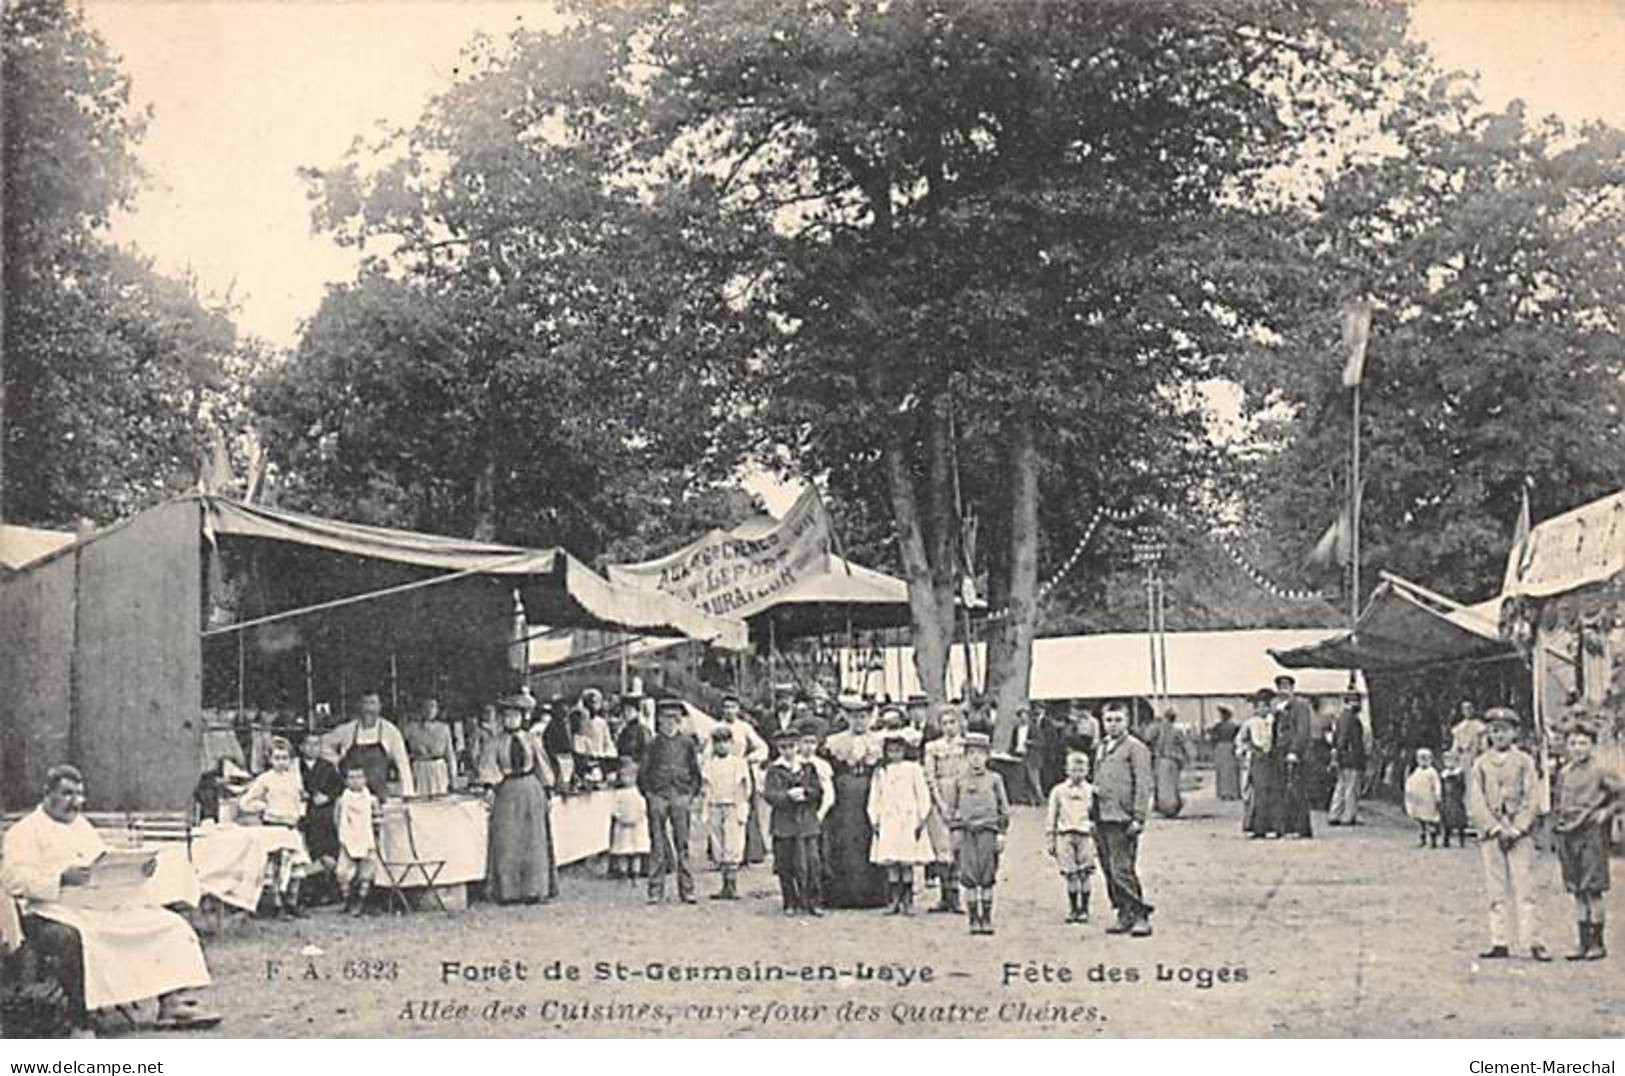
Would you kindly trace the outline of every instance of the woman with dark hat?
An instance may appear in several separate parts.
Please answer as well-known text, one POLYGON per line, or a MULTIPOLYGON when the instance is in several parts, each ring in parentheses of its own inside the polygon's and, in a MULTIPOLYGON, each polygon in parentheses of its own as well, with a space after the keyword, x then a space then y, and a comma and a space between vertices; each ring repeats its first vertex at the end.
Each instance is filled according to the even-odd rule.
POLYGON ((833 767, 834 805, 824 818, 822 829, 826 870, 825 905, 834 908, 879 908, 887 902, 886 870, 871 862, 870 853, 874 835, 867 812, 872 777, 883 756, 883 737, 870 730, 870 711, 863 699, 841 701, 847 712, 848 728, 826 739, 823 750, 833 767))
POLYGON ((523 727, 529 700, 516 694, 497 701, 503 729, 495 754, 502 777, 493 794, 488 835, 487 897, 499 903, 536 903, 557 894, 556 863, 549 821, 547 792, 538 767, 546 767, 546 759, 539 758, 534 739, 523 727))

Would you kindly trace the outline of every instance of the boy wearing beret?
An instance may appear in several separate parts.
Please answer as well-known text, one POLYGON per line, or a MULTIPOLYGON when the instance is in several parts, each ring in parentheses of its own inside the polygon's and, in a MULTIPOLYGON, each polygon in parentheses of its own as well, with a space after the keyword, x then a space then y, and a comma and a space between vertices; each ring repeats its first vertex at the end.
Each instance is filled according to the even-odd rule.
POLYGON ((992 923, 993 893, 1000 854, 1004 846, 1009 823, 1009 802, 1002 777, 988 768, 992 739, 984 730, 968 733, 964 738, 965 772, 946 791, 945 811, 954 846, 957 871, 964 893, 971 934, 990 935, 995 932, 992 923))

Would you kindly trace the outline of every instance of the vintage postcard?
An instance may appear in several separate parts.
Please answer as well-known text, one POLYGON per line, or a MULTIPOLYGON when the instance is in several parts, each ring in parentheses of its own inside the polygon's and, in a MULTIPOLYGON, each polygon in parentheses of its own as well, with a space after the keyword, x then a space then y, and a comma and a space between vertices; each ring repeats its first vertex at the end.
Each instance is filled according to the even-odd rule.
POLYGON ((1618 861, 1625 832, 1625 324, 1625 11, 1616 3, 898 0, 191 2, 12 0, 4 6, 4 392, 0 396, 0 1026, 5 1038, 521 1039, 540 1038, 1614 1039, 1621 1035, 1618 861))

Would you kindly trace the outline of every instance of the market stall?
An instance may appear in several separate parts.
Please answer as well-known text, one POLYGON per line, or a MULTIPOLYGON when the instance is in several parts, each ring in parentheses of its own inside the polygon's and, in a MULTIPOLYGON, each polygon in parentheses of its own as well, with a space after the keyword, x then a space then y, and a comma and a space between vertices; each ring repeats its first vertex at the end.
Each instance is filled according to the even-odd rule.
POLYGON ((705 613, 666 595, 613 585, 561 550, 520 548, 341 522, 193 494, 165 503, 31 563, 0 583, 0 793, 9 808, 33 802, 47 766, 68 758, 80 764, 97 809, 156 810, 186 808, 205 761, 205 735, 251 711, 297 729, 322 729, 341 720, 361 689, 379 690, 390 708, 415 693, 428 691, 473 703, 511 685, 509 655, 516 600, 535 622, 691 638, 734 650, 748 645, 743 621, 705 613))

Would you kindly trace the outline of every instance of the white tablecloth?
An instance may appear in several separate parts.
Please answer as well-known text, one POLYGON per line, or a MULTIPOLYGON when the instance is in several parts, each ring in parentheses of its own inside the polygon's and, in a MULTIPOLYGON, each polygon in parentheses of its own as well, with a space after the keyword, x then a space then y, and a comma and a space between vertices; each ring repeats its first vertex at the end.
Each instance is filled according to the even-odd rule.
MULTIPOLYGON (((447 885, 485 880, 489 809, 482 798, 453 796, 426 800, 393 800, 386 806, 380 832, 380 844, 384 857, 396 863, 414 859, 446 861, 436 882, 447 885), (408 843, 408 814, 412 841, 408 843)), ((608 851, 612 791, 604 790, 550 799, 549 805, 557 862, 562 866, 608 851)))
POLYGON ((301 838, 296 831, 280 826, 243 826, 227 824, 195 831, 192 846, 192 863, 201 892, 236 908, 252 911, 257 908, 263 884, 266 862, 273 852, 301 847, 301 838))
POLYGON ((449 885, 484 880, 486 875, 488 809, 482 798, 452 796, 425 800, 391 800, 385 807, 379 832, 381 857, 392 862, 415 860, 443 860, 446 864, 436 878, 437 884, 449 885))
POLYGON ((558 863, 562 866, 608 851, 611 808, 614 794, 612 790, 601 790, 564 797, 555 797, 550 800, 550 818, 558 863))

